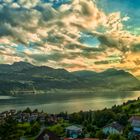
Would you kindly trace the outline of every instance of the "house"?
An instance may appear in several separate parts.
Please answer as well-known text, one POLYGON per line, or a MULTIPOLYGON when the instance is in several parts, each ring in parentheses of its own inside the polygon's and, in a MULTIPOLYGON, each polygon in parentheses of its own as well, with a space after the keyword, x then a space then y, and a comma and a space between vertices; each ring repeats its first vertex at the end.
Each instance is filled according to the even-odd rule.
POLYGON ((71 138, 78 138, 78 135, 79 137, 82 133, 82 128, 83 130, 82 126, 78 125, 74 125, 70 126, 65 129, 66 131, 67 136, 71 138))
POLYGON ((11 109, 10 111, 11 115, 13 115, 17 112, 16 111, 15 109, 11 109))
POLYGON ((3 117, 6 117, 4 118, 8 117, 8 111, 5 111, 0 114, 3 115, 3 117))
POLYGON ((44 113, 40 113, 38 117, 40 121, 40 122, 44 123, 46 120, 46 114, 44 113))
POLYGON ((116 122, 114 122, 104 127, 103 128, 102 130, 105 135, 112 134, 122 134, 123 132, 123 126, 122 126, 118 123, 116 122))
POLYGON ((41 123, 45 123, 46 119, 46 117, 45 116, 41 116, 40 118, 39 116, 39 119, 41 123))
POLYGON ((28 118, 28 122, 36 121, 38 117, 38 114, 36 113, 32 113, 28 118))
POLYGON ((43 137, 44 140, 49 140, 49 138, 50 138, 48 134, 45 134, 43 137))
POLYGON ((52 114, 48 115, 47 118, 48 124, 56 124, 58 121, 58 119, 56 115, 52 114))
POLYGON ((56 134, 46 129, 47 130, 43 130, 43 132, 34 140, 61 140, 56 134))
POLYGON ((140 134, 140 116, 133 116, 129 119, 129 123, 130 122, 133 129, 133 132, 139 134, 140 134))

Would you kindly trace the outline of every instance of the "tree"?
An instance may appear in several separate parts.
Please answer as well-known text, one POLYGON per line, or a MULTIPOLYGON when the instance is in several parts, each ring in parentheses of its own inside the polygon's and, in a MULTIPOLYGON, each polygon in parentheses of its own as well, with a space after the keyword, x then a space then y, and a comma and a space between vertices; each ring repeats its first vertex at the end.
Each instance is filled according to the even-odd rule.
POLYGON ((94 132, 95 131, 95 127, 91 124, 88 124, 86 127, 87 132, 94 132))
POLYGON ((96 126, 101 127, 102 127, 109 123, 113 120, 115 120, 115 113, 113 111, 109 110, 103 110, 101 111, 96 111, 94 114, 94 122, 96 126))
POLYGON ((111 134, 108 139, 109 140, 127 140, 125 138, 118 134, 111 134))
POLYGON ((59 136, 63 136, 64 132, 64 126, 63 128, 61 124, 57 124, 55 125, 54 125, 49 128, 48 129, 53 132, 59 136))
POLYGON ((22 112, 27 113, 31 113, 32 112, 30 108, 28 107, 22 112))
POLYGON ((31 135, 37 135, 40 129, 40 124, 37 122, 35 122, 32 127, 31 130, 31 135))
POLYGON ((132 128, 133 129, 131 125, 129 124, 125 127, 124 132, 124 136, 127 137, 129 137, 127 136, 131 133, 129 132, 132 132, 132 128))
POLYGON ((20 138, 23 134, 23 132, 19 131, 17 126, 17 122, 13 119, 12 118, 8 118, 4 124, 0 126, 0 136, 1 140, 19 140, 20 138))
POLYGON ((32 113, 38 113, 38 109, 36 109, 32 111, 34 112, 32 113))
POLYGON ((100 139, 98 140, 103 140, 105 136, 103 132, 100 130, 101 131, 97 131, 95 136, 98 138, 100 139))
POLYGON ((122 113, 121 115, 119 112, 116 116, 117 123, 118 121, 121 125, 125 125, 128 124, 128 118, 129 118, 127 114, 125 113, 126 114, 122 113))
POLYGON ((83 122, 82 118, 82 114, 80 113, 74 113, 70 115, 70 122, 73 123, 81 124, 83 122))

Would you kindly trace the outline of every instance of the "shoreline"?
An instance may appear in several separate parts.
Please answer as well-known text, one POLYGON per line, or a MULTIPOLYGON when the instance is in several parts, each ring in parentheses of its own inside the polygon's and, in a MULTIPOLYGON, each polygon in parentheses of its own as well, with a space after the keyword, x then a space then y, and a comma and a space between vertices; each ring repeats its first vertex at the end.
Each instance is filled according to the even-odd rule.
POLYGON ((103 92, 101 93, 112 92, 140 92, 140 90, 116 90, 108 89, 96 90, 90 89, 92 90, 87 89, 89 90, 85 89, 86 90, 80 89, 76 89, 78 90, 72 89, 73 90, 65 89, 56 89, 58 90, 46 91, 40 91, 40 90, 35 93, 29 92, 26 93, 26 91, 22 92, 23 93, 13 94, 8 93, 10 94, 0 94, 0 96, 11 96, 16 97, 21 96, 40 95, 57 94, 62 94, 66 93, 64 94, 68 94, 79 93, 77 94, 82 93, 80 94, 90 93, 103 92))

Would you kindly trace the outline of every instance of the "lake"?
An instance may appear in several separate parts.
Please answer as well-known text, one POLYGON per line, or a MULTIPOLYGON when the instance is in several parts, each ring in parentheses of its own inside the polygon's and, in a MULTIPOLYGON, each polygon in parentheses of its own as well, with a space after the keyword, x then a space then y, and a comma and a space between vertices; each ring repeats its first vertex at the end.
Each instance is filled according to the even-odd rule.
POLYGON ((83 110, 84 111, 91 110, 95 110, 102 109, 106 107, 108 108, 111 107, 116 104, 117 105, 121 104, 126 101, 136 99, 139 97, 140 97, 140 91, 136 91, 138 92, 96 92, 98 93, 93 92, 71 93, 48 93, 41 95, 36 95, 16 96, 17 97, 9 96, 0 96, 0 112, 12 109, 21 110, 19 109, 24 109, 28 107, 29 107, 32 109, 37 109, 41 111, 42 110, 49 113, 58 113, 63 111, 67 111, 69 113, 75 112, 83 110))

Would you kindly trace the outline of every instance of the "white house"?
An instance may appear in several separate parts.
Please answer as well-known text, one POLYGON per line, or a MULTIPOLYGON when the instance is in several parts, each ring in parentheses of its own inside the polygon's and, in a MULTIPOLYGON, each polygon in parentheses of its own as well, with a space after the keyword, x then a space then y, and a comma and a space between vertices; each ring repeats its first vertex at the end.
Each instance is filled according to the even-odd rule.
POLYGON ((123 126, 122 126, 118 123, 116 122, 114 122, 104 127, 103 128, 102 130, 104 134, 108 135, 109 134, 122 134, 123 132, 123 126))

